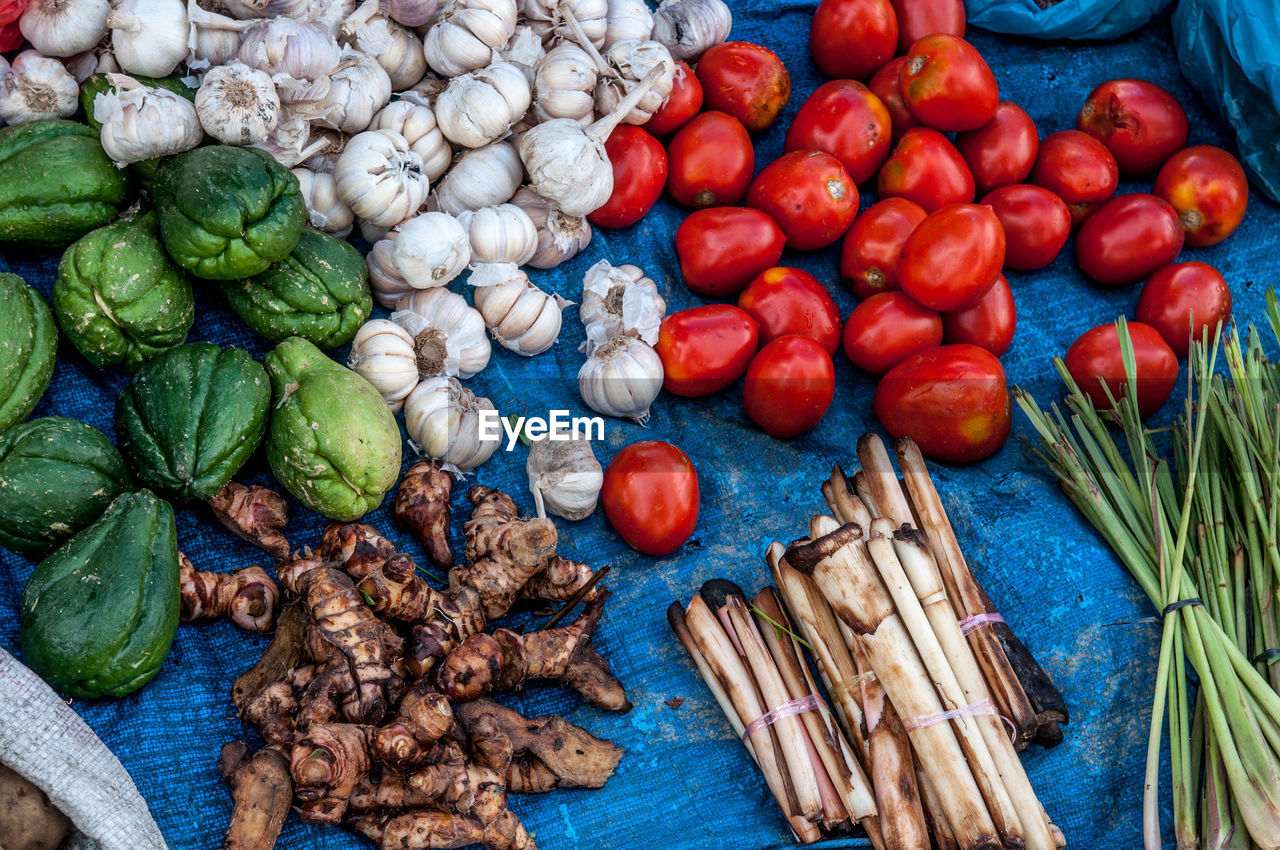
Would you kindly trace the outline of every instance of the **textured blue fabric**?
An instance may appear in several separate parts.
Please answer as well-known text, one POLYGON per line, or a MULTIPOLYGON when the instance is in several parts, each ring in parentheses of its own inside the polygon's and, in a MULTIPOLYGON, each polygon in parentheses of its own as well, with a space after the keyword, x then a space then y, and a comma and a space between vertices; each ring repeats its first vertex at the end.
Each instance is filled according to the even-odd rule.
POLYGON ((1128 34, 1150 23, 1173 4, 1173 0, 1062 0, 1043 9, 1036 0, 964 0, 969 23, 995 32, 1032 37, 1037 39, 1112 40, 1128 34))
MULTIPOLYGON (((605 463, 625 444, 642 439, 668 439, 688 451, 700 473, 703 509, 692 542, 671 557, 650 560, 631 551, 613 534, 600 512, 580 524, 561 523, 563 550, 570 557, 615 567, 608 581, 614 594, 599 632, 600 645, 637 706, 626 716, 597 712, 557 688, 538 686, 504 699, 529 714, 556 712, 627 749, 617 774, 604 790, 519 798, 513 804, 543 848, 767 848, 791 846, 791 838, 749 759, 668 630, 663 612, 673 599, 686 600, 708 578, 727 576, 753 592, 767 580, 761 556, 769 541, 794 539, 822 502, 817 486, 834 461, 851 462, 857 436, 877 426, 869 408, 874 381, 837 358, 837 395, 829 415, 812 434, 782 443, 759 433, 742 414, 739 385, 704 400, 659 397, 647 428, 612 419, 597 453, 605 463)), ((1046 808, 1076 848, 1139 847, 1141 781, 1158 635, 1139 590, 1058 491, 1029 450, 1030 429, 1016 413, 1013 436, 996 456, 975 466, 934 465, 935 477, 969 557, 1007 619, 1064 690, 1073 718, 1060 748, 1027 752, 1025 762, 1046 808)), ((231 798, 215 768, 219 746, 246 733, 228 698, 231 681, 256 660, 267 641, 223 622, 183 627, 157 679, 130 698, 72 703, 131 772, 173 848, 211 850, 220 846, 231 798)), ((1072 126, 1085 95, 1111 77, 1144 77, 1170 89, 1188 109, 1192 143, 1231 144, 1178 73, 1167 25, 1104 45, 1067 45, 972 33, 1007 97, 1026 107, 1043 134, 1072 126)), ((1076 270, 1071 242, 1060 258, 1043 272, 1009 274, 1020 316, 1017 337, 1004 362, 1010 378, 1046 403, 1062 394, 1049 362, 1084 330, 1132 310, 1140 290, 1092 287, 1076 270)), ((557 407, 586 415, 575 388, 583 330, 571 308, 559 344, 529 361, 496 347, 492 365, 469 384, 507 413, 538 414, 557 407)), ((664 201, 640 224, 620 232, 599 232, 585 254, 555 272, 534 274, 537 283, 576 300, 583 270, 601 258, 638 264, 657 281, 672 311, 704 302, 681 285, 671 235, 683 212, 664 201)), ((795 92, 779 126, 758 137, 759 165, 780 154, 786 123, 821 80, 806 51, 812 3, 734 0, 734 37, 764 43, 779 53, 793 74, 795 92)), ((1263 291, 1273 280, 1280 209, 1256 199, 1238 233, 1219 246, 1183 254, 1218 266, 1233 286, 1238 318, 1260 317, 1263 291)), ((128 378, 119 371, 95 372, 64 342, 53 385, 35 415, 61 414, 81 418, 111 434, 113 400, 128 378)), ((180 545, 202 567, 229 570, 260 560, 260 554, 224 533, 200 505, 178 510, 180 545)), ((259 358, 266 349, 227 309, 216 285, 201 284, 194 338, 245 347, 259 358)), ((0 647, 17 650, 17 599, 33 564, 5 552, 0 557, 0 647)), ((481 467, 474 480, 506 489, 528 511, 523 445, 481 467)), ((290 819, 280 847, 349 850, 368 845, 336 829, 309 827, 290 819)), ((785 257, 825 281, 845 314, 854 302, 837 281, 835 249, 785 257)), ((57 257, 9 250, 7 263, 48 297, 57 257)), ((315 541, 324 522, 296 506, 288 532, 295 546, 315 541)), ((385 505, 369 519, 412 554, 421 549, 395 528, 385 505)), ((270 474, 260 454, 250 461, 240 478, 270 484, 270 474)), ((467 511, 459 487, 453 510, 459 526, 467 511)), ((826 846, 865 846, 860 839, 844 839, 826 846)))

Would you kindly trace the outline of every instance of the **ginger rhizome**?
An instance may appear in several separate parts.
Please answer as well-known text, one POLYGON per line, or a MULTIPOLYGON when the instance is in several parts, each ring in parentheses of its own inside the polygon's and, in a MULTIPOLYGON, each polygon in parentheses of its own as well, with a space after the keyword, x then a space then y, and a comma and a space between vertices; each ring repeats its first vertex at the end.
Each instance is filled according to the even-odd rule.
POLYGON ((233 482, 229 482, 208 501, 209 508, 222 525, 241 539, 264 550, 278 561, 288 558, 290 547, 283 530, 288 520, 288 506, 284 498, 273 490, 257 485, 246 486, 233 482))
POLYGON ((232 573, 222 573, 196 570, 185 553, 179 553, 181 623, 212 619, 225 616, 238 626, 249 631, 260 633, 270 631, 274 622, 279 595, 277 584, 260 566, 251 566, 232 573))
POLYGON ((452 474, 442 468, 438 461, 427 459, 415 464, 406 471, 399 486, 394 504, 394 513, 398 522, 416 536, 423 545, 429 562, 436 567, 446 570, 454 565, 448 539, 451 515, 450 502, 454 479, 452 474))

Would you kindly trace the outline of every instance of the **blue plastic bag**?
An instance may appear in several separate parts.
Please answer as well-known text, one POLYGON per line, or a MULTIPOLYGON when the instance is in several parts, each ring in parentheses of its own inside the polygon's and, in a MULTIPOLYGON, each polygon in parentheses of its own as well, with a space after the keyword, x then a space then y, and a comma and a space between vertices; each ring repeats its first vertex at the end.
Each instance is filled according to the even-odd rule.
POLYGON ((1252 181, 1272 200, 1280 200, 1280 59, 1280 3, 1275 0, 1182 0, 1173 17, 1174 43, 1182 73, 1202 97, 1210 110, 1215 112, 1234 130, 1243 163, 1252 181))
POLYGON ((968 24, 992 31, 1043 39, 1113 40, 1145 26, 1172 5, 1173 0, 1064 0, 1042 9, 1036 0, 965 0, 968 24))

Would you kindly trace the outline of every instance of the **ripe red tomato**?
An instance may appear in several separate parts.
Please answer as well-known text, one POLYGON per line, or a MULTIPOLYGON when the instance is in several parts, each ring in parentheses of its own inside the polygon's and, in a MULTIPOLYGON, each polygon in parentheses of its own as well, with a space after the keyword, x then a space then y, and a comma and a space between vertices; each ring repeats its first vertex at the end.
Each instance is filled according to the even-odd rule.
POLYGON ((949 344, 970 344, 984 349, 999 357, 1007 351, 1012 342, 1016 328, 1016 308, 1011 288, 1003 275, 999 275, 996 282, 977 304, 966 310, 944 314, 942 320, 944 331, 944 341, 949 344))
POLYGON ((947 138, 935 129, 917 127, 905 132, 880 171, 877 188, 881 197, 904 197, 918 204, 929 213, 953 203, 972 202, 975 196, 974 178, 963 158, 947 138))
POLYGON ((1184 233, 1176 212, 1169 204, 1154 195, 1136 193, 1118 197, 1110 201, 1090 217, 1081 228, 1076 243, 1076 258, 1081 271, 1096 282, 1109 286, 1123 286, 1145 278, 1157 269, 1174 262, 1183 246, 1184 233))
POLYGON ((768 434, 780 440, 801 435, 813 429, 825 415, 833 399, 835 374, 831 356, 820 344, 804 336, 789 333, 774 340, 760 350, 747 370, 743 391, 744 409, 749 418, 768 434))
POLYGON ((1227 282, 1215 268, 1202 262, 1186 262, 1170 265, 1158 270, 1148 279, 1139 297, 1135 314, 1138 321, 1155 328, 1179 358, 1185 357, 1189 351, 1191 339, 1202 340, 1207 328, 1209 343, 1213 341, 1215 329, 1230 318, 1232 307, 1232 296, 1227 282))
POLYGON ((883 103, 862 83, 851 80, 835 80, 820 86, 804 103, 790 125, 785 140, 785 151, 820 150, 835 156, 846 169, 855 183, 862 184, 875 174, 889 153, 891 142, 891 118, 883 103))
POLYGON ((679 130, 669 144, 670 172, 668 190, 673 199, 682 204, 699 208, 737 205, 745 195, 754 173, 755 155, 749 134, 740 122, 723 112, 711 111, 698 115, 679 130))
POLYGON ((752 316, 759 324, 759 342, 764 345, 785 334, 796 334, 814 339, 832 356, 840 346, 841 322, 839 310, 824 286, 810 273, 798 268, 774 267, 760 274, 739 296, 738 306, 752 316))
POLYGON ((777 264, 783 253, 786 236, 770 216, 758 210, 734 207, 718 207, 695 211, 680 224, 675 234, 675 246, 683 277, 690 290, 699 294, 716 297, 728 295, 740 291, 759 273, 777 264))
POLYGON ((907 357, 942 344, 944 333, 943 321, 938 313, 920 305, 904 293, 895 291, 876 294, 860 302, 851 312, 845 324, 842 341, 844 350, 851 362, 860 369, 876 374, 883 374, 907 357))
POLYGON ((997 83, 988 65, 975 48, 962 38, 944 33, 936 33, 919 38, 913 43, 907 55, 907 63, 900 68, 899 85, 907 108, 919 123, 944 131, 968 131, 982 127, 994 118, 999 100, 997 83))
POLYGON ((604 473, 601 500, 609 522, 627 544, 643 554, 659 557, 674 552, 689 539, 696 527, 700 504, 698 477, 692 462, 684 452, 669 443, 658 441, 641 441, 625 447, 610 462, 604 473))
POLYGON ((1178 212, 1186 233, 1187 244, 1197 247, 1217 244, 1234 232, 1243 219, 1247 208, 1249 192, 1247 178, 1241 165, 1231 154, 1215 146, 1201 145, 1187 148, 1173 155, 1160 170, 1154 185, 1154 193, 1170 203, 1178 212))
POLYGON ((613 192, 605 204, 587 216, 589 221, 596 226, 608 228, 621 228, 629 226, 643 217, 657 201, 667 180, 668 168, 667 155, 659 141, 641 127, 621 123, 611 133, 604 145, 612 166, 614 178, 613 192))
POLYGON ((772 217, 786 235, 787 245, 795 249, 810 250, 831 244, 847 231, 857 213, 859 202, 859 192, 848 172, 835 157, 820 151, 796 151, 785 154, 765 167, 751 184, 746 200, 747 206, 763 211, 772 217))
POLYGON ((1144 80, 1134 79, 1117 79, 1100 84, 1088 97, 1077 119, 1077 128, 1096 138, 1105 145, 1114 157, 1121 172, 1127 175, 1141 176, 1153 173, 1171 156, 1186 145, 1189 130, 1187 116, 1176 99, 1160 86, 1144 80))
POLYGON ((895 144, 906 131, 919 124, 907 108, 902 96, 899 81, 900 68, 907 62, 905 55, 888 62, 876 71, 868 85, 870 89, 882 102, 889 111, 891 117, 892 139, 895 144))
POLYGON ((898 266, 899 283, 903 291, 927 308, 943 312, 963 310, 975 305, 994 284, 1003 266, 1005 254, 1005 234, 994 211, 990 206, 971 204, 954 204, 927 216, 908 237, 903 247, 898 266))
POLYGON ((1025 184, 1016 184, 999 188, 982 199, 981 203, 992 207, 1006 235, 1005 267, 1018 270, 1033 270, 1042 268, 1053 262, 1065 244, 1071 229, 1071 215, 1066 203, 1054 193, 1042 187, 1025 184))
POLYGON ((1018 105, 1008 101, 1000 101, 995 114, 991 121, 979 128, 956 136, 955 145, 968 164, 973 175, 978 195, 986 194, 998 187, 1025 182, 1035 163, 1039 147, 1038 131, 1030 116, 1018 105))
POLYGON ((943 345, 911 356, 890 370, 879 382, 873 400, 873 411, 886 430, 896 438, 911 436, 926 456, 948 462, 969 462, 988 457, 1003 444, 1011 428, 1010 403, 1004 370, 997 358, 986 350, 970 345, 943 345))
POLYGON ((897 48, 898 38, 897 16, 888 0, 821 0, 814 15, 810 30, 809 45, 814 62, 823 73, 832 78, 866 80, 883 64, 893 58, 897 48))
POLYGON ((1079 226, 1099 207, 1115 194, 1119 180, 1118 166, 1109 150, 1092 136, 1075 130, 1064 130, 1052 134, 1042 140, 1030 181, 1055 193, 1069 206, 1073 226, 1079 226))
POLYGON ((789 99, 791 88, 790 76, 780 58, 771 50, 750 42, 734 41, 714 45, 703 54, 697 64, 696 73, 703 89, 705 105, 711 109, 725 112, 740 120, 749 131, 758 132, 771 126, 789 99))
POLYGON ((664 366, 664 388, 675 395, 685 397, 703 396, 719 391, 730 385, 743 374, 757 350, 758 324, 749 314, 737 307, 725 304, 713 304, 686 309, 667 316, 661 324, 658 341, 655 348, 664 366))
POLYGON ((890 0, 897 15, 899 35, 898 52, 906 53, 917 39, 935 33, 945 33, 961 37, 965 36, 966 18, 963 0, 890 0))
MULTIPOLYGON (((1126 380, 1118 331, 1114 324, 1108 323, 1093 328, 1081 335, 1069 348, 1063 360, 1074 381, 1099 410, 1111 409, 1111 405, 1103 388, 1104 381, 1116 399, 1122 399, 1126 380)), ((1159 409, 1173 390, 1178 376, 1178 359, 1160 333, 1150 326, 1139 322, 1128 322, 1127 327, 1135 354, 1136 392, 1140 417, 1145 418, 1159 409)))
POLYGON ((906 240, 927 214, 921 206, 904 198, 887 198, 872 206, 856 219, 844 239, 841 255, 841 275, 846 285, 860 298, 866 298, 877 293, 899 289, 897 267, 902 247, 906 240))
POLYGON ((666 137, 672 134, 695 116, 701 108, 704 97, 702 87, 694 71, 686 62, 677 60, 674 87, 667 99, 643 126, 647 131, 660 138, 666 137))

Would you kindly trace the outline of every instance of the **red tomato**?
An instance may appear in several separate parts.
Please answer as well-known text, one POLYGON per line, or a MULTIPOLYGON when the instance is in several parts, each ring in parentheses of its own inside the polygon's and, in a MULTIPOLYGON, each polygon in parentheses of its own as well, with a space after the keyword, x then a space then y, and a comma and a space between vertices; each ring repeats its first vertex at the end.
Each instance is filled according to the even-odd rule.
POLYGON ((900 68, 899 85, 907 108, 919 123, 944 131, 968 131, 982 127, 994 118, 999 100, 997 83, 988 65, 975 48, 962 38, 944 33, 937 33, 921 37, 913 43, 907 55, 907 63, 900 68))
POLYGON ((978 194, 986 194, 998 187, 1025 182, 1035 163, 1039 147, 1038 131, 1033 121, 1021 107, 1009 101, 1000 101, 995 114, 991 121, 979 128, 956 136, 955 145, 971 169, 978 194))
POLYGON ((785 154, 765 167, 751 184, 746 200, 747 206, 763 211, 772 217, 786 235, 787 245, 795 249, 810 250, 831 244, 847 231, 857 213, 860 193, 847 171, 835 157, 820 151, 796 151, 785 154))
POLYGON ((994 211, 990 206, 971 204, 954 204, 927 216, 908 237, 903 247, 898 266, 899 283, 903 291, 927 308, 944 312, 963 310, 973 306, 990 290, 1000 273, 1005 258, 1005 234, 994 211))
POLYGON ((752 361, 747 371, 743 392, 744 409, 749 418, 768 434, 779 439, 793 438, 811 430, 822 420, 834 397, 834 368, 830 354, 818 343, 804 336, 789 334, 780 337, 762 348, 752 361))
POLYGON ((1123 286, 1145 278, 1157 269, 1174 262, 1183 246, 1184 234, 1176 212, 1169 204, 1154 195, 1136 193, 1118 197, 1110 201, 1090 217, 1081 228, 1076 243, 1076 258, 1081 271, 1096 282, 1109 286, 1123 286))
POLYGON ((963 158, 947 138, 937 131, 929 128, 917 127, 905 132, 880 171, 877 189, 881 197, 904 197, 918 204, 929 213, 949 204, 974 201, 975 193, 974 178, 963 158))
POLYGON ((696 116, 677 132, 669 144, 671 174, 668 180, 668 191, 679 204, 696 207, 732 206, 740 202, 745 195, 754 173, 755 157, 749 134, 740 122, 723 112, 711 111, 696 116))
POLYGON ((1186 145, 1189 130, 1187 116, 1176 99, 1160 86, 1144 80, 1134 79, 1118 79, 1102 83, 1088 97, 1077 119, 1077 128, 1096 138, 1107 147, 1114 157, 1121 172, 1127 175, 1140 176, 1154 173, 1167 159, 1186 145))
POLYGON ((919 125, 907 108, 902 96, 898 81, 901 67, 907 62, 905 55, 884 64, 873 76, 867 87, 880 99, 888 110, 891 116, 892 140, 896 143, 905 131, 919 125))
POLYGON ((1071 215, 1066 203, 1054 193, 1042 187, 1025 184, 1016 184, 997 189, 982 199, 981 203, 992 207, 1006 235, 1005 267, 1018 270, 1033 270, 1042 268, 1053 262, 1065 244, 1071 230, 1071 215))
POLYGON ((911 436, 926 456, 949 462, 975 461, 991 455, 1005 442, 1011 427, 1010 404, 1004 369, 994 355, 976 346, 960 344, 937 347, 911 356, 890 370, 879 382, 873 400, 873 411, 886 430, 896 438, 911 436))
MULTIPOLYGON (((1126 378, 1118 332, 1115 324, 1107 323, 1093 328, 1083 334, 1071 345, 1064 358, 1064 362, 1074 381, 1099 410, 1110 409, 1111 405, 1103 388, 1104 382, 1116 399, 1122 399, 1126 378)), ((1134 350, 1136 370, 1136 392, 1140 417, 1145 418, 1159 409, 1173 390, 1178 376, 1178 363, 1175 354, 1157 330, 1139 322, 1128 322, 1127 327, 1134 350)))
POLYGON ((660 138, 671 135, 696 115, 701 108, 703 101, 703 90, 693 69, 683 61, 677 60, 674 87, 667 99, 643 126, 647 131, 660 138))
POLYGON ((604 145, 613 169, 614 187, 609 201, 586 217, 595 226, 609 228, 623 228, 635 223, 650 210, 660 195, 667 180, 668 166, 667 156, 660 142, 641 127, 621 123, 611 133, 604 145))
POLYGON ((851 80, 835 80, 820 86, 804 103, 790 125, 785 140, 785 151, 820 150, 835 156, 846 169, 856 184, 862 184, 873 176, 889 154, 891 139, 891 121, 889 113, 880 99, 861 83, 851 80))
POLYGON ((1065 130, 1051 134, 1042 141, 1030 181, 1055 193, 1069 206, 1073 226, 1078 226, 1098 208, 1115 194, 1119 180, 1118 168, 1114 158, 1105 146, 1088 134, 1073 130, 1065 130))
POLYGON ((664 388, 675 395, 685 397, 708 395, 729 386, 743 374, 757 350, 758 324, 748 313, 737 307, 725 304, 713 304, 686 309, 667 316, 661 324, 658 341, 655 348, 664 366, 664 388))
POLYGON ((740 120, 750 131, 758 132, 771 126, 790 98, 791 79, 781 59, 772 51, 762 46, 748 42, 734 41, 714 45, 703 54, 697 64, 696 73, 703 89, 705 106, 727 113, 740 120))
POLYGON ((1016 327, 1016 308, 1011 288, 1003 275, 999 275, 996 282, 979 302, 966 310, 945 314, 942 318, 945 342, 949 344, 961 343, 978 346, 998 357, 1004 354, 1012 343, 1016 327))
POLYGON ((944 33, 963 37, 966 29, 966 16, 963 0, 890 0, 897 15, 899 33, 898 52, 906 53, 917 39, 935 33, 944 33))
POLYGON ((883 64, 893 58, 897 48, 898 36, 897 17, 889 0, 821 0, 811 23, 809 45, 814 62, 823 73, 832 78, 866 80, 883 64))
POLYGON ((695 211, 680 224, 676 231, 675 246, 683 277, 690 290, 699 294, 716 297, 727 295, 740 291, 759 273, 777 264, 781 257, 786 240, 785 234, 770 216, 757 210, 734 207, 720 207, 695 211))
POLYGON ((674 552, 691 536, 697 524, 700 502, 697 473, 689 457, 677 447, 662 441, 641 441, 623 448, 612 460, 605 471, 600 498, 609 522, 627 544, 643 554, 660 557, 674 552))
POLYGON ((1249 192, 1247 178, 1240 164, 1232 155, 1217 147, 1202 145, 1188 148, 1177 153, 1162 167, 1156 179, 1153 191, 1173 206, 1178 212, 1186 233, 1187 244, 1197 247, 1217 244, 1234 232, 1243 219, 1247 208, 1249 192))
POLYGON ((766 344, 783 335, 796 334, 814 339, 832 356, 840 345, 841 323, 839 310, 824 286, 811 274, 799 268, 775 267, 762 272, 739 296, 738 305, 758 322, 760 344, 766 344))
POLYGON ((861 369, 876 374, 883 374, 907 357, 942 344, 944 333, 943 321, 938 313, 922 306, 902 292, 881 292, 860 302, 851 312, 845 324, 842 341, 845 353, 853 364, 861 369))
POLYGON ((860 298, 866 298, 876 293, 899 289, 897 267, 903 244, 927 214, 918 204, 904 198, 886 198, 871 207, 856 219, 844 239, 841 255, 841 276, 848 287, 860 298))
POLYGON ((1206 328, 1209 342, 1213 341, 1215 329, 1231 317, 1232 297, 1228 284, 1220 273, 1211 266, 1200 262, 1184 262, 1164 267, 1153 274, 1144 286, 1138 301, 1135 314, 1138 321, 1155 328, 1179 358, 1187 356, 1191 339, 1203 340, 1206 328))

